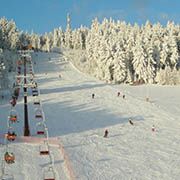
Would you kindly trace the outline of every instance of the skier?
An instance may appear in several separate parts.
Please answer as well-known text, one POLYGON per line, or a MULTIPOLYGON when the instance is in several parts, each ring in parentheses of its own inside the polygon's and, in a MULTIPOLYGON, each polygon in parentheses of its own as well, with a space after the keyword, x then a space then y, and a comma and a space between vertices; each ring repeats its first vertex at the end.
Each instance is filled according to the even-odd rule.
POLYGON ((118 98, 120 96, 120 92, 118 92, 117 94, 118 98))
POLYGON ((153 133, 155 130, 155 126, 153 124, 152 129, 153 133))
POLYGON ((93 92, 92 97, 93 100, 95 96, 95 95, 93 92))
POLYGON ((107 138, 108 134, 109 133, 107 129, 106 129, 103 137, 107 138))
POLYGON ((123 99, 125 99, 125 95, 123 95, 123 99))
POLYGON ((129 123, 132 125, 134 125, 134 124, 131 119, 129 119, 129 123))

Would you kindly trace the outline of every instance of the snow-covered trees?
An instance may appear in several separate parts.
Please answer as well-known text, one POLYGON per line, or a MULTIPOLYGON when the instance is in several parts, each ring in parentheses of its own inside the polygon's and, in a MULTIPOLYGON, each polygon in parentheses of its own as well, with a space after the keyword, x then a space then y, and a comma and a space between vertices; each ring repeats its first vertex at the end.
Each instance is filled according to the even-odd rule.
POLYGON ((19 38, 19 34, 17 29, 16 26, 15 22, 13 20, 9 21, 4 17, 0 19, 0 48, 5 49, 16 49, 19 38))
POLYGON ((171 69, 172 73, 171 74, 178 74, 177 72, 173 73, 173 71, 177 71, 180 67, 180 60, 179 56, 180 52, 180 32, 179 34, 180 27, 172 23, 168 23, 166 27, 163 28, 159 23, 152 25, 148 20, 145 25, 140 27, 136 24, 133 26, 124 22, 110 20, 104 19, 101 24, 96 18, 92 23, 91 27, 88 31, 88 35, 86 37, 86 46, 87 62, 89 62, 89 72, 93 72, 93 74, 100 79, 107 81, 110 81, 118 83, 124 82, 139 81, 147 83, 162 83, 156 76, 162 74, 163 70, 170 71, 167 69, 171 69))
POLYGON ((177 82, 180 66, 180 26, 169 21, 164 28, 160 23, 152 24, 148 21, 143 25, 139 26, 138 24, 131 25, 123 21, 114 21, 111 17, 109 20, 105 18, 101 23, 96 17, 92 22, 90 29, 82 26, 76 29, 72 29, 70 16, 68 13, 67 18, 67 24, 66 29, 56 28, 51 32, 40 35, 33 33, 19 32, 13 20, 9 21, 5 18, 0 18, 0 48, 12 50, 18 49, 25 45, 31 44, 34 49, 48 52, 54 49, 59 49, 61 52, 67 49, 69 50, 83 52, 83 58, 78 58, 79 62, 78 64, 84 64, 86 67, 86 72, 104 81, 118 83, 129 83, 135 81, 139 82, 139 81, 147 83, 164 83, 162 78, 168 79, 168 73, 175 76, 177 82))

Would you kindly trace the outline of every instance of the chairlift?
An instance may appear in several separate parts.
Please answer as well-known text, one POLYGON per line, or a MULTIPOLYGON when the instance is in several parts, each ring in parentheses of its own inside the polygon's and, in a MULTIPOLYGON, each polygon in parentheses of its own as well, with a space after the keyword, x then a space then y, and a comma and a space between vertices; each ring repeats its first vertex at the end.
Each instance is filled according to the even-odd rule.
POLYGON ((17 135, 16 134, 14 130, 12 129, 14 128, 10 128, 7 133, 6 136, 7 140, 10 141, 14 141, 15 140, 17 135))
POLYGON ((32 95, 34 96, 38 96, 38 91, 35 87, 33 90, 32 88, 32 95))
POLYGON ((37 109, 35 112, 35 118, 41 118, 42 120, 43 116, 43 113, 41 109, 37 109))
POLYGON ((43 144, 41 144, 39 148, 40 154, 41 155, 49 155, 49 146, 47 140, 45 140, 43 144))
POLYGON ((34 105, 40 105, 40 100, 37 96, 34 101, 34 105))
POLYGON ((10 113, 9 117, 9 121, 13 123, 16 122, 17 122, 17 112, 15 110, 11 110, 10 113))
POLYGON ((37 124, 36 126, 37 130, 37 135, 45 135, 45 124, 42 122, 38 123, 37 124))
POLYGON ((44 171, 44 174, 43 177, 44 175, 43 180, 55 180, 55 172, 52 166, 51 166, 47 169, 49 170, 44 171))
POLYGON ((7 151, 4 155, 4 159, 8 165, 9 164, 15 163, 15 157, 14 153, 11 152, 11 153, 7 151))

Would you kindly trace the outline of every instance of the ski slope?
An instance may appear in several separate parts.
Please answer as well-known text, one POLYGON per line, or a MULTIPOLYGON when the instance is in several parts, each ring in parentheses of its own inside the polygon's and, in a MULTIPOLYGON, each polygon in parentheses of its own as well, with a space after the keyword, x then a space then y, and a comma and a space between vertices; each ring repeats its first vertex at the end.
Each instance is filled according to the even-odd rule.
MULTIPOLYGON (((39 53, 38 55, 33 54, 35 76, 40 92, 40 96, 48 127, 50 139, 57 139, 57 144, 50 147, 54 157, 55 167, 57 178, 59 180, 73 179, 73 174, 77 180, 136 180, 151 180, 153 179, 180 180, 180 171, 179 167, 180 161, 180 145, 179 141, 180 137, 180 133, 179 129, 180 125, 179 117, 180 111, 180 87, 162 86, 153 85, 145 86, 110 85, 96 79, 80 72, 70 63, 66 61, 62 55, 50 53, 39 53), (150 97, 150 102, 145 102, 145 97, 147 90, 150 97), (108 129, 109 133, 108 138, 103 138, 105 129, 108 129), (134 123, 133 127, 128 121, 130 117, 134 123), (155 133, 151 131, 152 124, 156 129, 155 133), (120 97, 116 97, 119 90, 121 93, 120 97), (92 93, 95 93, 95 99, 91 98, 92 93), (126 95, 125 99, 122 98, 122 94, 126 95), (61 146, 64 145, 64 152, 61 146)), ((49 159, 40 157, 38 153, 39 143, 27 143, 17 142, 11 145, 17 157, 16 163, 7 167, 7 171, 11 174, 18 180, 38 180, 42 179, 42 171, 49 162, 49 159)), ((10 107, 4 100, 0 105, 0 117, 1 121, 0 134, 6 133, 7 118, 10 107)), ((35 127, 33 97, 29 96, 28 100, 29 104, 29 115, 31 136, 35 135, 35 127)), ((19 135, 23 134, 23 99, 18 100, 17 110, 20 118, 16 128, 19 135)), ((0 146, 0 151, 4 152, 4 146, 0 146)))

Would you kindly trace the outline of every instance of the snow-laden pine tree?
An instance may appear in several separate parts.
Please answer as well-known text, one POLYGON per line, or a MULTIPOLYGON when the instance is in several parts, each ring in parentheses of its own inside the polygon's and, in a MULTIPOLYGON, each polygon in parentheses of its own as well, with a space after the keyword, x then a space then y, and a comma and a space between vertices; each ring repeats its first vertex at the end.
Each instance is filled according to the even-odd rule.
POLYGON ((70 15, 68 13, 67 18, 67 25, 65 33, 65 44, 67 48, 73 48, 72 40, 72 36, 71 23, 70 15))
POLYGON ((177 65, 179 61, 179 55, 177 41, 174 35, 172 34, 170 35, 169 36, 169 40, 168 44, 169 42, 170 54, 170 60, 169 64, 171 68, 172 69, 176 68, 177 65))
POLYGON ((147 67, 148 63, 147 59, 147 55, 144 48, 144 44, 142 40, 140 39, 139 38, 136 42, 136 44, 133 48, 133 61, 132 61, 134 72, 134 77, 135 81, 139 81, 141 80, 145 82, 149 81, 148 80, 148 76, 147 67))
POLYGON ((125 82, 127 74, 126 67, 126 53, 120 45, 119 43, 116 47, 116 52, 114 53, 113 60, 112 62, 114 66, 113 69, 114 69, 113 72, 113 81, 116 83, 121 83, 125 82))
POLYGON ((53 47, 58 47, 58 43, 59 35, 58 29, 54 29, 53 34, 53 47))

